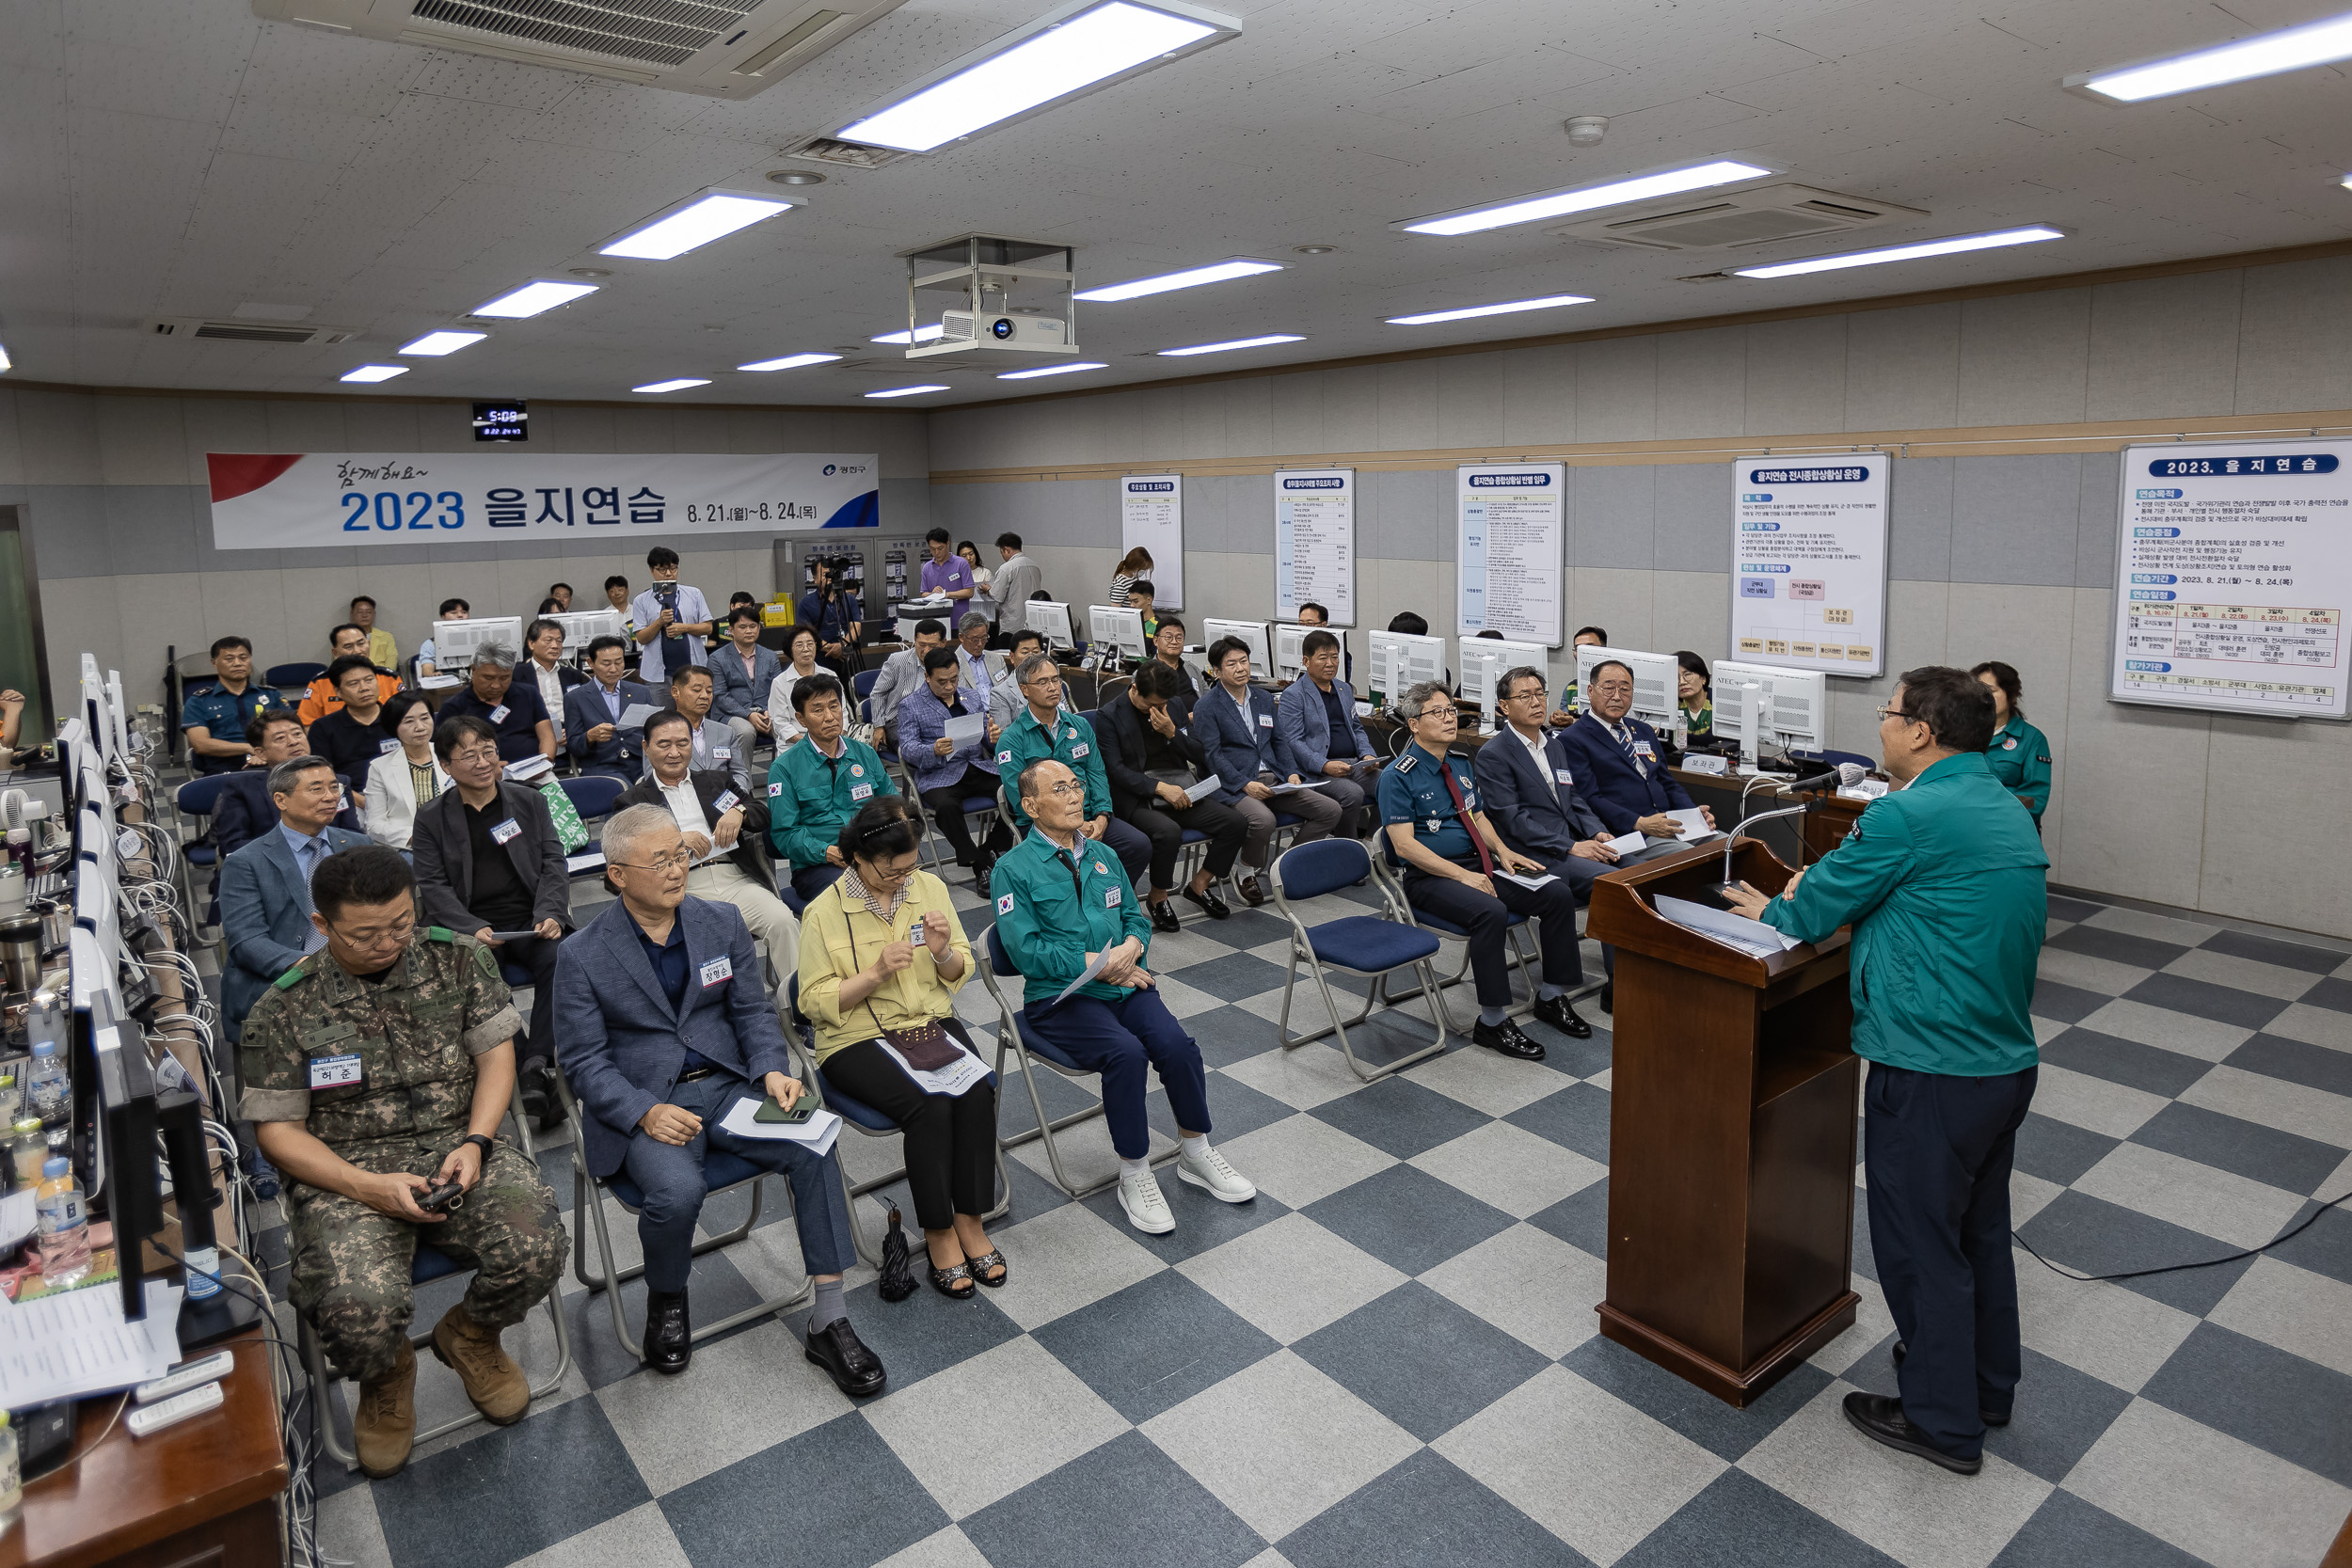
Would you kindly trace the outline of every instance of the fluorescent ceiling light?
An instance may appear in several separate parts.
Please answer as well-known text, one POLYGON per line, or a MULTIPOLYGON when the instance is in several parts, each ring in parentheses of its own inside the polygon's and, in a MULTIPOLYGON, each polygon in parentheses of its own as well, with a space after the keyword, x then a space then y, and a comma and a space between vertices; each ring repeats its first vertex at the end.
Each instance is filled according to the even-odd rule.
POLYGON ((893 398, 948 390, 948 387, 942 384, 931 384, 874 390, 863 395, 868 398, 893 398))
POLYGON ((1173 54, 1236 35, 1241 24, 1185 7, 1161 8, 1125 0, 1068 7, 1014 36, 1009 47, 992 45, 952 65, 908 96, 834 133, 850 142, 924 152, 1154 64, 1173 54))
POLYGON ((2068 77, 2064 83, 2118 102, 2134 103, 2352 58, 2352 14, 2254 37, 2148 64, 2068 77))
POLYGON ((1734 160, 1718 161, 1592 185, 1520 198, 1509 202, 1460 210, 1392 226, 1407 232, 1450 236, 1471 233, 1687 192, 1768 175, 1773 170, 1734 160))
POLYGON ((1772 278, 2014 245, 2064 238, 2062 231, 2038 224, 2023 228, 1932 240, 1901 245, 1804 259, 1780 263, 1732 270, 1734 276, 1756 278, 1772 278))
POLYGON ((2347 173, 2340 180, 2339 183, 2348 189, 2352 189, 2352 173, 2347 173))
POLYGON ((1000 373, 997 379, 1030 379, 1107 368, 1104 362, 1082 362, 1059 364, 1000 373))
POLYGON ((440 356, 485 340, 486 333, 440 329, 423 336, 395 351, 406 356, 440 356))
POLYGON ((12 369, 12 363, 6 350, 4 345, 0 345, 0 373, 4 373, 12 369))
POLYGON ((843 356, 835 354, 812 352, 797 354, 737 366, 738 371, 760 372, 779 371, 809 365, 838 360, 843 356))
POLYGON ((1243 259, 1233 259, 1213 264, 1077 293, 1072 297, 1086 302, 1114 302, 1284 269, 1278 263, 1243 259))
POLYGON ((407 372, 410 367, 389 365, 372 364, 358 367, 341 376, 339 380, 348 383, 372 383, 385 381, 407 372))
POLYGON ((640 393, 662 393, 695 387, 710 385, 709 378, 676 378, 631 388, 632 391, 640 393))
POLYGON ((1303 335, 1273 334, 1239 340, 1168 349, 1156 352, 1163 356, 1184 356, 1303 341, 1303 335))
POLYGON ((479 317, 527 318, 597 291, 598 285, 536 280, 476 308, 470 314, 479 317))
POLYGON ((1486 316, 1593 303, 1592 296, 1563 294, 1540 298, 1387 318, 1388 325, 1427 325, 1486 316))
POLYGON ((781 198, 713 191, 600 248, 599 255, 665 261, 688 252, 790 208, 796 203, 781 198))
POLYGON ((912 333, 903 330, 896 333, 873 337, 868 341, 875 343, 906 345, 915 342, 928 341, 940 338, 944 331, 944 324, 930 324, 914 328, 912 333))

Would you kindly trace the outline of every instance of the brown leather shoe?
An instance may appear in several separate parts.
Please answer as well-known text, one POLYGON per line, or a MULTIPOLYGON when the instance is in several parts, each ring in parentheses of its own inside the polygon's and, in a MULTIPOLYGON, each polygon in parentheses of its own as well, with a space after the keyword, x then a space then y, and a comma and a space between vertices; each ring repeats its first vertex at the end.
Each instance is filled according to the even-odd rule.
POLYGON ((450 1308, 434 1329, 433 1347, 436 1357, 457 1372, 470 1400, 485 1419, 496 1425, 509 1425, 523 1417, 531 1398, 530 1383, 519 1368, 503 1351, 498 1332, 484 1327, 471 1319, 462 1301, 450 1308))
POLYGON ((354 1416, 355 1453, 361 1470, 373 1479, 387 1479, 404 1469, 412 1449, 416 1421, 413 1395, 416 1368, 414 1352, 403 1337, 395 1368, 381 1381, 362 1384, 354 1416))
POLYGON ((1263 905, 1265 899, 1265 894, 1260 879, 1254 875, 1244 875, 1234 879, 1233 888, 1246 904, 1253 908, 1263 905))

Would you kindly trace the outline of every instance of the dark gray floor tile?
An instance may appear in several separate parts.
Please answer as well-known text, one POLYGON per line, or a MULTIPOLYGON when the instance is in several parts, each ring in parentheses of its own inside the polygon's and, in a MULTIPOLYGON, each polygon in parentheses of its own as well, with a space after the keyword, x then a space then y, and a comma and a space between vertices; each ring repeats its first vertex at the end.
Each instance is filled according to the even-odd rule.
POLYGON ((2111 998, 2106 995, 2075 988, 2046 978, 2037 980, 2030 1009, 2033 1016, 2067 1023, 2075 1023, 2106 1005, 2111 998))
POLYGON ((2226 1065, 2339 1095, 2352 1097, 2352 1053, 2257 1032, 2225 1059, 2226 1065))
MULTIPOLYGON (((2022 1354, 2022 1373, 2010 1427, 1987 1432, 1985 1449, 2054 1483, 2059 1482, 2131 1402, 2130 1394, 2026 1347, 2022 1354)), ((1891 1374, 1883 1391, 1897 1392, 1891 1374)))
MULTIPOLYGON (((1295 1114, 1295 1108, 1261 1092, 1232 1077, 1215 1072, 1207 1078, 1207 1093, 1214 1142, 1228 1142, 1295 1114)), ((1157 1090, 1154 1079, 1155 1092, 1147 1097, 1147 1118, 1154 1129, 1173 1140, 1179 1132, 1164 1091, 1157 1090)))
POLYGON ((1291 1212, 1280 1201, 1263 1192, 1245 1203, 1228 1204, 1181 1179, 1173 1164, 1159 1168, 1159 1181, 1177 1224, 1174 1231, 1155 1236, 1133 1229, 1119 1204, 1115 1186, 1090 1196, 1082 1202, 1133 1241, 1171 1265, 1200 1255, 1291 1212))
POLYGON ((2352 1408, 2352 1378, 2210 1323, 2201 1323, 2140 1392, 2143 1397, 2338 1482, 2352 1486, 2352 1425, 2344 1418, 2352 1408))
POLYGON ((2104 910, 2105 905, 2065 896, 2053 893, 2047 897, 2048 912, 2054 918, 2074 922, 2085 920, 2104 910))
MULTIPOLYGON (((1101 1102, 1090 1085, 1071 1080, 1040 1058, 1035 1058, 1036 1099, 1042 1101, 1047 1118, 1057 1119, 1101 1102)), ((1018 1072, 1009 1072, 1004 1079, 998 1112, 999 1136, 1008 1137, 1037 1128, 1038 1120, 1031 1095, 1018 1072)))
POLYGON ((1589 1560, 1431 1449, 1422 1449, 1279 1542, 1281 1555, 1297 1568, 1363 1568, 1375 1564, 1410 1564, 1417 1568, 1592 1568, 1589 1560))
POLYGON ((1307 1207, 1304 1213, 1356 1246, 1409 1275, 1418 1275, 1511 1226, 1511 1216, 1408 1164, 1396 1164, 1307 1207))
POLYGON ((1022 1568, 1101 1568, 1106 1564, 1150 1564, 1156 1568, 1236 1568, 1264 1549, 1261 1539, 1139 1432, 1128 1432, 961 1521, 963 1532, 993 1563, 1022 1568))
POLYGON ((1605 1179, 1529 1217, 1527 1222, 1595 1257, 1607 1258, 1607 1222, 1608 1182, 1605 1179))
POLYGON ((373 1484, 373 1500, 391 1559, 399 1563, 433 1563, 438 1568, 493 1568, 570 1537, 650 1500, 650 1494, 597 1401, 584 1397, 538 1413, 512 1426, 494 1429, 412 1465, 396 1477, 373 1484))
POLYGON ((2047 940, 2047 946, 2153 971, 2161 969, 2189 949, 2182 945, 2156 941, 2102 927, 2076 925, 2047 940))
POLYGON ((2302 1005, 2325 1007, 2339 1011, 2352 1012, 2352 980, 2336 977, 2322 980, 2298 1000, 2302 1005))
POLYGON ((1408 1159, 1484 1126, 1492 1118, 1460 1101, 1401 1077, 1390 1077, 1311 1109, 1310 1115, 1400 1160, 1408 1159))
POLYGON ((2016 1168, 2060 1186, 2070 1185, 2114 1148, 2120 1140, 2030 1112, 2017 1132, 2014 1162, 2016 1168))
MULTIPOLYGON (((603 1291, 577 1291, 564 1297, 564 1313, 575 1362, 591 1388, 599 1388, 643 1370, 634 1354, 616 1339, 603 1291)), ((710 1323, 749 1308, 762 1299, 759 1292, 727 1260, 723 1249, 695 1258, 688 1286, 691 1314, 697 1323, 710 1323)), ((623 1284, 620 1292, 623 1319, 631 1345, 642 1341, 645 1285, 642 1277, 623 1284)), ((587 1243, 591 1277, 597 1275, 596 1242, 592 1235, 587 1243)), ((426 1299, 420 1293, 421 1310, 426 1299)))
POLYGON ((1213 939, 1232 948, 1241 950, 1255 948, 1283 940, 1291 934, 1290 924, 1268 906, 1259 909, 1251 909, 1237 898, 1226 898, 1233 912, 1227 920, 1216 921, 1202 914, 1193 906, 1180 898, 1176 906, 1187 933, 1213 939))
POLYGON ((2344 954, 2321 947, 2223 928, 2201 944, 2202 949, 2322 975, 2331 974, 2345 960, 2344 954))
POLYGON ((1595 1076, 1612 1067, 1613 1040, 1610 1016, 1599 1013, 1597 996, 1576 1005, 1580 1014, 1596 1030, 1588 1038, 1577 1039, 1532 1019, 1519 1020, 1522 1029, 1546 1048, 1545 1065, 1568 1076, 1581 1079, 1595 1076))
POLYGON ((1413 1280, 1293 1345, 1295 1352, 1423 1442, 1433 1441, 1547 1368, 1549 1359, 1491 1324, 1413 1280))
POLYGON ((2012 1538, 1990 1568, 2206 1568, 2203 1560, 2170 1545, 2064 1490, 2055 1490, 2012 1538))
POLYGON ((1604 1164, 1608 1160, 1612 1096, 1591 1084, 1576 1084, 1520 1108, 1503 1119, 1604 1164))
POLYGON ((1182 1021, 1201 1052, 1204 1063, 1211 1068, 1226 1068, 1279 1047, 1279 1033, 1277 1023, 1236 1006, 1228 1005, 1182 1021))
MULTIPOLYGON (((1246 952, 1237 951, 1168 972, 1171 977, 1193 989, 1228 1000, 1239 1001, 1279 990, 1283 979, 1283 967, 1246 952)), ((1207 921, 1186 921, 1187 929, 1207 921)), ((1277 940, 1280 933, 1277 932, 1264 940, 1277 940)))
POLYGON ((1893 1568, 1895 1560, 1761 1481, 1735 1468, 1724 1473, 1617 1561, 1617 1568, 1893 1568))
POLYGON ((2147 977, 2123 994, 2128 1000, 2234 1026, 2261 1029, 2290 1005, 2277 998, 2177 974, 2157 974, 2147 977))
MULTIPOLYGON (((919 1286, 912 1295, 898 1303, 884 1303, 871 1281, 846 1292, 847 1310, 859 1337, 882 1362, 892 1388, 901 1388, 1019 1336, 1021 1329, 993 1306, 991 1291, 980 1291, 973 1300, 954 1301, 930 1289, 922 1271, 927 1251, 919 1229, 910 1233, 912 1261, 919 1286)), ((805 1313, 793 1313, 787 1321, 796 1338, 803 1338, 805 1313)), ((1017 1275, 1021 1266, 1017 1253, 1007 1254, 1011 1275, 1017 1275)))
POLYGON ((2300 1194, 2310 1195, 2344 1161, 2344 1149, 2195 1106, 2174 1101, 2136 1131, 2129 1141, 2300 1194))
POLYGON ((1761 1397, 1743 1409, 1731 1406, 1613 1341, 1595 1336, 1562 1358, 1562 1365, 1724 1459, 1736 1462, 1832 1382, 1832 1375, 1810 1364, 1800 1363, 1761 1397))
POLYGON ((2169 1098, 2177 1097, 2204 1075, 2212 1064, 2198 1058, 2078 1027, 2071 1027, 2040 1048, 2042 1061, 2169 1098))
MULTIPOLYGON (((2344 1205, 2318 1213, 2306 1228, 2268 1249, 2268 1256, 2352 1285, 2352 1215, 2344 1205)), ((2315 1205, 2307 1203, 2288 1229, 2311 1217, 2315 1205)), ((2344 1194, 2329 1192, 2318 1195, 2321 1199, 2344 1197, 2344 1194)))
POLYGON ((868 1423, 851 1412, 679 1488, 661 1498, 662 1514, 689 1560, 699 1568, 739 1568, 748 1563, 787 1561, 811 1568, 865 1568, 943 1528, 950 1520, 868 1423))
POLYGON ((1170 1269, 1058 1319, 1035 1332, 1034 1338, 1130 1422, 1140 1424, 1278 1350, 1280 1345, 1181 1275, 1170 1269))
MULTIPOLYGON (((2196 1263, 2223 1257, 2234 1250, 2209 1237, 2074 1190, 2057 1196, 2016 1232, 2037 1252, 2052 1262, 2083 1274, 2100 1275, 2196 1263)), ((2201 1317, 2212 1308, 2252 1263, 2249 1258, 2214 1266, 2180 1269, 2115 1281, 2126 1288, 2201 1317)), ((2042 1265, 2021 1260, 2020 1267, 2042 1265)))

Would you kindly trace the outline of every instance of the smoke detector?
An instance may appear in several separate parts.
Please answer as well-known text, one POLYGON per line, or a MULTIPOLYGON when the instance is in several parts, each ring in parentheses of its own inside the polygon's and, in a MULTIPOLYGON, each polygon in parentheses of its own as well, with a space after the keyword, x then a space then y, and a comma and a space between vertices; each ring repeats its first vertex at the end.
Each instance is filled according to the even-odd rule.
POLYGON ((1574 116, 1565 121, 1565 128, 1570 144, 1581 148, 1599 146, 1605 137, 1609 122, 1608 116, 1574 116))

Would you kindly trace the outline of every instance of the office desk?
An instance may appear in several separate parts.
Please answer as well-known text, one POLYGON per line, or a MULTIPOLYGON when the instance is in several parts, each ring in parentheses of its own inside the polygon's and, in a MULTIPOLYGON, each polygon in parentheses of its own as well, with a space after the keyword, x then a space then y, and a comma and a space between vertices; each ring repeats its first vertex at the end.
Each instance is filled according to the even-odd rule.
POLYGON ((29 1564, 58 1568, 111 1563, 126 1568, 248 1568, 281 1561, 277 1499, 290 1482, 267 1342, 258 1327, 215 1348, 233 1348, 237 1365, 223 1382, 224 1406, 146 1438, 133 1438, 119 1422, 92 1449, 120 1396, 83 1401, 75 1440, 80 1458, 25 1485, 22 1521, 0 1539, 0 1568, 29 1564))

